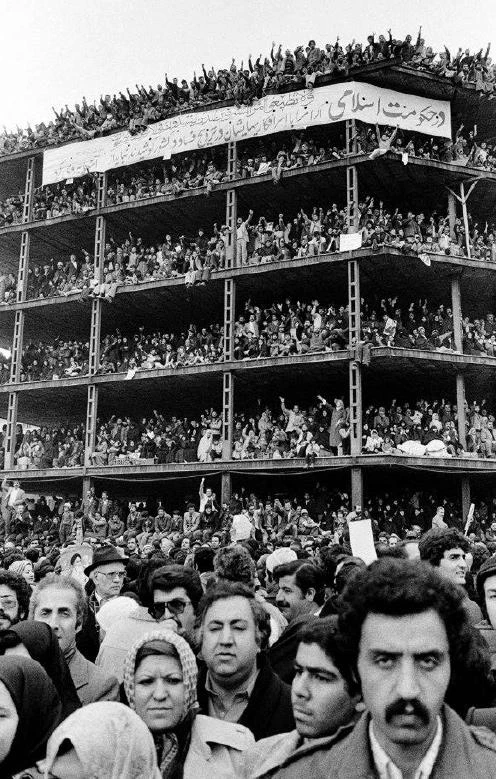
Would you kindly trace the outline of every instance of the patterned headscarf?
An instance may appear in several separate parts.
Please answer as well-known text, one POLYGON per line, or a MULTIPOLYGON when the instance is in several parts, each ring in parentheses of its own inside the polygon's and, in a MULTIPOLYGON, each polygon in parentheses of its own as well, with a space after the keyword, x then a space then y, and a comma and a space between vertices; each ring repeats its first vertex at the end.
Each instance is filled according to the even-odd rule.
POLYGON ((19 576, 23 576, 24 572, 30 561, 24 559, 22 560, 16 560, 9 566, 8 571, 14 574, 19 576))
POLYGON ((90 779, 147 779, 160 779, 154 741, 147 727, 141 718, 121 703, 108 701, 99 701, 85 706, 72 714, 60 724, 48 741, 44 777, 48 777, 62 743, 67 740, 71 743, 84 769, 85 775, 90 779))
POLYGON ((140 650, 148 644, 153 644, 161 642, 171 645, 176 649, 182 669, 184 689, 184 702, 179 725, 172 731, 154 736, 159 754, 160 770, 163 779, 171 779, 180 773, 180 767, 184 763, 189 745, 190 739, 191 724, 198 708, 197 697, 197 668, 196 659, 187 642, 174 631, 157 629, 146 634, 135 643, 127 655, 124 666, 124 688, 130 707, 135 710, 135 674, 136 658, 140 650), (182 729, 182 739, 179 735, 182 729))
POLYGON ((198 708, 197 699, 197 665, 195 656, 189 645, 183 638, 173 631, 157 629, 146 634, 137 641, 128 652, 124 665, 124 688, 130 707, 135 710, 134 696, 135 690, 134 680, 136 659, 139 650, 148 643, 160 641, 173 645, 177 652, 182 669, 185 694, 183 711, 181 717, 181 721, 198 708))

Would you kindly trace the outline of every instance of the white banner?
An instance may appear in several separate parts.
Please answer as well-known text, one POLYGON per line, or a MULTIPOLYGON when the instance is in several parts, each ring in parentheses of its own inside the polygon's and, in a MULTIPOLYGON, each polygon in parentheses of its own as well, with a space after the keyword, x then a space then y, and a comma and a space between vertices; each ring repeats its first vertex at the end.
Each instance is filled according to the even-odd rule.
POLYGON ((385 89, 364 83, 346 82, 327 86, 264 97, 251 106, 216 108, 206 111, 180 114, 151 125, 143 132, 133 136, 127 131, 91 140, 73 143, 44 152, 43 185, 82 176, 89 172, 100 172, 160 157, 168 159, 174 154, 290 130, 302 130, 311 126, 328 124, 354 118, 366 123, 395 126, 408 130, 446 138, 451 138, 451 115, 449 102, 429 99, 385 89))

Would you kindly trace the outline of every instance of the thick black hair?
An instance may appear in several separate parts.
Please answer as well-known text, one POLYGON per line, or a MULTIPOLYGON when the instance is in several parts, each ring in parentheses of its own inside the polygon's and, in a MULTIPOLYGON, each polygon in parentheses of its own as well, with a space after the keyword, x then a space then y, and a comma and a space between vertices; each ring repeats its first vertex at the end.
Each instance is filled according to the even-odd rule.
POLYGON ((151 578, 151 587, 152 591, 156 590, 169 591, 177 587, 183 587, 191 601, 195 612, 203 594, 203 590, 200 578, 198 573, 192 569, 173 564, 160 567, 155 570, 151 578))
POLYGON ((29 610, 29 603, 31 595, 31 588, 24 578, 6 570, 0 568, 0 585, 5 585, 15 592, 19 606, 18 617, 21 620, 26 618, 29 610))
POLYGON ((274 568, 273 575, 274 580, 278 582, 280 578, 287 576, 295 576, 295 584, 301 590, 304 596, 310 589, 315 589, 315 602, 319 605, 323 605, 325 594, 325 589, 324 574, 321 568, 312 563, 306 562, 306 560, 296 560, 291 562, 282 564, 274 568))
POLYGON ((339 629, 346 638, 351 661, 356 671, 363 623, 369 614, 380 614, 395 617, 420 614, 431 609, 438 614, 446 629, 450 653, 451 675, 445 700, 462 715, 471 706, 488 706, 487 698, 494 694, 494 685, 491 681, 489 651, 479 639, 477 631, 472 628, 464 604, 465 592, 446 578, 441 576, 433 566, 423 562, 388 558, 381 558, 357 574, 343 593, 341 602, 342 611, 339 617, 339 629))
POLYGON ((359 692, 360 686, 357 676, 349 657, 347 643, 339 630, 336 617, 327 617, 312 622, 302 629, 299 635, 300 643, 318 645, 339 671, 346 683, 348 692, 352 697, 359 692))
POLYGON ((469 551, 470 545, 467 539, 460 531, 455 528, 448 528, 444 529, 434 528, 425 533, 420 539, 419 544, 419 551, 421 560, 428 562, 433 566, 438 567, 446 551, 453 549, 460 548, 465 552, 469 551))
POLYGON ((199 605, 197 619, 198 625, 202 627, 208 610, 215 602, 235 597, 245 597, 248 601, 254 618, 257 643, 262 651, 267 650, 271 631, 270 618, 269 614, 265 609, 262 603, 256 600, 254 591, 244 584, 233 582, 221 582, 207 589, 199 605))

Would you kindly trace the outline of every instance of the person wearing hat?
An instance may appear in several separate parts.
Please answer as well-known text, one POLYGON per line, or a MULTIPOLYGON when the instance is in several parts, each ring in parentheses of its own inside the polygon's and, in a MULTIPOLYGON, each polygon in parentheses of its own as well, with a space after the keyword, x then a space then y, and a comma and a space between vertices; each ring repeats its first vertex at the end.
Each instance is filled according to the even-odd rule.
POLYGON ((123 585, 128 558, 122 556, 113 546, 105 546, 94 550, 92 563, 84 569, 84 572, 93 583, 94 589, 89 596, 87 613, 81 630, 78 634, 77 643, 79 651, 93 663, 98 653, 100 643, 99 628, 95 618, 101 606, 109 600, 119 595, 123 585))
POLYGON ((478 597, 485 618, 475 625, 488 644, 491 654, 491 665, 493 670, 496 669, 496 555, 493 555, 482 564, 477 575, 476 582, 478 597))

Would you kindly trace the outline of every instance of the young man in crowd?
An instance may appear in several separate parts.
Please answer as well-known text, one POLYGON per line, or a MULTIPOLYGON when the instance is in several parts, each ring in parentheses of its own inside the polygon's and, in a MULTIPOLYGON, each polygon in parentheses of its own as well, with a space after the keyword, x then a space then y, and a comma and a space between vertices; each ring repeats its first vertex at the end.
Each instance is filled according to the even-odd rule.
POLYGON ((270 631, 270 617, 252 591, 243 584, 223 583, 208 589, 200 604, 199 611, 201 655, 207 670, 200 671, 198 685, 198 699, 204 713, 210 716, 244 725, 250 729, 257 740, 293 729, 294 723, 291 706, 290 688, 279 679, 265 659, 270 631))
POLYGON ((321 619, 302 629, 295 662, 295 676, 292 683, 292 706, 296 726, 295 730, 258 741, 245 756, 246 762, 243 776, 250 779, 268 779, 276 776, 280 779, 297 779, 301 777, 312 776, 311 761, 351 732, 361 712, 359 684, 348 658, 346 644, 332 619, 321 619))
POLYGON ((419 541, 419 547, 420 559, 439 569, 440 574, 462 588, 464 595, 464 606, 467 611, 471 624, 476 625, 482 618, 482 613, 476 602, 470 599, 465 589, 468 568, 466 558, 470 545, 467 539, 461 532, 454 528, 438 529, 434 528, 424 534, 419 541))
POLYGON ((482 779, 496 774, 496 735, 485 729, 471 728, 444 702, 450 682, 465 674, 464 663, 473 638, 461 590, 431 567, 415 561, 383 558, 357 574, 343 595, 343 611, 339 619, 339 626, 349 645, 349 657, 357 671, 366 710, 350 735, 312 762, 310 775, 315 779, 332 778, 346 779, 396 777, 435 777, 439 779, 482 779))
POLYGON ((476 625, 489 647, 491 654, 491 662, 493 670, 496 669, 496 556, 492 556, 483 563, 478 572, 476 582, 479 599, 485 619, 476 625))

